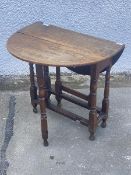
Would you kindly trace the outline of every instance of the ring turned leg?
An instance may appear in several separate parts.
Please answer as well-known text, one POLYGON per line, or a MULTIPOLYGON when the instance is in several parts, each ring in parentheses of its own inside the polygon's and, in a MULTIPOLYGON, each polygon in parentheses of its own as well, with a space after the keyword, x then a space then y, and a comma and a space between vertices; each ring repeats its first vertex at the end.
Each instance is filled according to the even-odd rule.
POLYGON ((60 67, 56 67, 56 78, 55 87, 56 97, 55 95, 58 105, 60 105, 61 101, 62 85, 62 83, 60 77, 60 67))
POLYGON ((38 82, 39 92, 40 109, 41 113, 41 127, 42 137, 44 141, 44 146, 48 146, 48 140, 47 142, 48 136, 48 128, 47 123, 46 108, 46 100, 45 102, 46 96, 46 89, 45 80, 43 74, 43 67, 40 65, 36 64, 37 81, 38 82))
POLYGON ((30 91, 31 103, 33 107, 33 112, 36 113, 37 113, 37 101, 36 103, 37 99, 37 88, 35 84, 34 73, 34 68, 32 63, 29 63, 30 71, 30 83, 31 81, 30 91))
POLYGON ((44 76, 46 89, 46 93, 47 97, 46 95, 46 102, 48 106, 48 104, 50 99, 51 91, 51 82, 49 74, 49 70, 48 66, 44 66, 44 76))
POLYGON ((101 127, 104 128, 106 127, 106 123, 108 116, 109 102, 109 91, 110 77, 110 71, 111 67, 108 67, 106 71, 105 80, 104 96, 104 98, 102 102, 102 112, 104 115, 104 117, 101 124, 101 127))
POLYGON ((91 140, 95 140, 95 133, 97 125, 97 118, 96 103, 96 97, 97 87, 98 73, 96 72, 96 68, 92 68, 91 74, 91 78, 90 91, 90 105, 89 120, 89 130, 90 134, 89 139, 91 140))

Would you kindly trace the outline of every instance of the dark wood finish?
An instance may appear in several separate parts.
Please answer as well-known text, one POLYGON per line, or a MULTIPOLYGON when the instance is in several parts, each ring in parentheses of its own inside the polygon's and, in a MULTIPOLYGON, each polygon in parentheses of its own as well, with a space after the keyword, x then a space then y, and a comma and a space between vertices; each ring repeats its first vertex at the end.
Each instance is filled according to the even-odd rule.
MULTIPOLYGON (((82 100, 67 94, 66 93, 62 93, 61 96, 62 98, 75 104, 85 108, 89 110, 90 110, 90 106, 87 104, 89 103, 82 100)), ((100 107, 96 107, 97 114, 98 113, 102 112, 101 111, 101 108, 100 107)))
MULTIPOLYGON (((54 105, 54 104, 49 103, 49 105, 47 106, 49 109, 54 111, 65 116, 66 117, 71 119, 75 121, 78 121, 83 125, 88 127, 89 123, 89 120, 82 117, 69 111, 62 108, 54 105)), ((98 116, 97 119, 97 123, 100 123, 102 120, 104 116, 104 114, 103 116, 102 114, 98 116)))
POLYGON ((67 92, 68 93, 69 93, 83 99, 87 101, 88 101, 89 96, 81 93, 68 87, 66 87, 62 85, 62 90, 67 92))
MULTIPOLYGON (((88 101, 88 106, 90 109, 91 105, 91 89, 89 94, 88 101)), ((91 88, 91 83, 92 79, 91 78, 91 74, 90 77, 90 90, 91 88)))
MULTIPOLYGON (((82 100, 72 96, 65 93, 61 93, 60 97, 75 104, 80 105, 80 106, 88 109, 88 103, 82 100)), ((56 95, 56 93, 52 88, 51 92, 52 94, 56 95)))
POLYGON ((118 60, 121 55, 123 51, 125 46, 121 44, 87 35, 50 25, 48 26, 44 25, 40 22, 36 23, 28 26, 18 31, 9 38, 7 44, 7 48, 10 53, 19 59, 26 61, 30 63, 30 74, 31 86, 30 90, 31 100, 34 109, 39 102, 41 114, 41 126, 42 136, 44 140, 44 145, 47 146, 48 144, 48 131, 46 111, 46 107, 47 107, 68 117, 74 120, 79 120, 83 124, 89 127, 90 136, 90 140, 94 140, 97 125, 102 119, 102 127, 106 127, 106 121, 108 116, 109 100, 109 88, 110 70, 111 66, 118 60), (62 86, 62 83, 60 77, 60 68, 62 66, 70 68, 79 73, 87 74, 91 76, 90 87, 90 92, 89 96, 80 93, 75 90, 62 86), (90 110, 89 115, 89 120, 72 113, 57 106, 57 108, 49 103, 50 94, 54 94, 59 105, 62 98, 81 106, 86 108, 90 110), (102 110, 96 107, 96 100, 97 84, 99 73, 106 70, 105 82, 104 97, 102 104, 102 110), (56 66, 56 74, 55 91, 51 89, 51 85, 48 66, 56 66), (36 64, 36 69, 37 79, 39 90, 39 98, 37 98, 37 90, 35 86, 34 76, 33 63, 36 64), (80 98, 75 98, 75 97, 67 95, 69 93, 80 98), (63 93, 62 90, 68 93, 63 93), (83 68, 86 68, 85 72, 83 68), (78 99, 81 98, 82 100, 78 99))
POLYGON ((88 106, 88 102, 86 102, 82 100, 72 96, 65 93, 62 93, 61 96, 62 98, 73 103, 85 108, 89 109, 88 106))
MULTIPOLYGON (((68 101, 80 106, 85 108, 89 110, 90 108, 88 105, 88 103, 82 100, 67 94, 62 92, 61 97, 62 98, 68 101)), ((100 107, 96 107, 98 115, 99 114, 103 114, 101 112, 101 108, 100 107)), ((53 87, 52 86, 51 93, 51 94, 56 95, 56 93, 53 87)), ((39 104, 39 100, 34 100, 35 103, 39 104)))
POLYGON ((97 68, 95 64, 94 66, 91 67, 91 77, 90 92, 90 105, 89 120, 89 129, 90 135, 89 139, 92 140, 96 139, 95 138, 95 133, 97 125, 97 115, 96 102, 96 98, 97 84, 99 73, 97 68))
POLYGON ((62 88, 62 84, 60 76, 60 67, 56 67, 56 76, 55 89, 56 94, 55 95, 58 105, 60 105, 61 101, 62 88))
POLYGON ((49 67, 48 66, 44 66, 44 75, 46 90, 46 103, 48 103, 50 98, 51 92, 51 82, 49 74, 49 67))
POLYGON ((52 110, 65 116, 75 121, 80 121, 80 123, 86 126, 88 126, 88 120, 78 115, 68 111, 69 110, 66 110, 60 107, 54 105, 50 103, 48 106, 48 108, 52 110))
POLYGON ((48 129, 47 122, 46 107, 46 89, 45 80, 43 74, 43 69, 42 65, 40 65, 36 64, 36 69, 37 79, 39 90, 39 100, 40 104, 41 118, 41 127, 42 137, 44 141, 44 145, 47 146, 48 146, 48 140, 47 142, 48 136, 48 129))
POLYGON ((102 113, 104 113, 103 123, 102 121, 101 125, 104 129, 106 126, 106 121, 108 117, 109 103, 109 90, 110 80, 110 76, 111 64, 107 69, 106 71, 105 80, 104 96, 104 98, 102 102, 102 113))
POLYGON ((31 82, 30 91, 31 103, 33 107, 33 110, 36 114, 37 112, 37 103, 34 101, 37 100, 38 96, 37 98, 37 88, 35 84, 34 72, 34 68, 32 63, 29 63, 30 73, 30 84, 31 82))

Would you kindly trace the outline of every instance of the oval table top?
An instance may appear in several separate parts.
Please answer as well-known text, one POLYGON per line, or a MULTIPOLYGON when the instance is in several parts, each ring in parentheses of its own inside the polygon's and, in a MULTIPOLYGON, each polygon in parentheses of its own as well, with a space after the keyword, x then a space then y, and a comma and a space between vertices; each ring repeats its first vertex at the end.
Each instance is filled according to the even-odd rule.
POLYGON ((103 39, 98 38, 84 34, 65 29, 51 25, 47 26, 42 24, 42 22, 37 22, 30 25, 20 30, 15 33, 8 39, 7 46, 8 51, 14 56, 19 59, 37 64, 40 64, 52 66, 78 66, 94 64, 112 58, 118 54, 123 50, 125 46, 123 44, 119 44, 114 42, 103 39))

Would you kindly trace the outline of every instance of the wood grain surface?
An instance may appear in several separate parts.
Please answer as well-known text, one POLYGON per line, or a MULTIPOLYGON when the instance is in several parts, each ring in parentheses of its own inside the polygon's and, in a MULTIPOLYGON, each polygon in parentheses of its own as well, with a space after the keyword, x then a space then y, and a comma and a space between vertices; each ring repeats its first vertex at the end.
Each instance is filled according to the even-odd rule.
POLYGON ((40 22, 37 22, 24 28, 18 31, 9 38, 7 44, 7 48, 10 53, 16 57, 22 60, 33 63, 46 65, 53 66, 77 66, 88 65, 100 62, 104 60, 112 58, 122 50, 124 49, 124 45, 122 44, 118 44, 114 42, 103 39, 98 38, 84 34, 83 34, 51 25, 48 26, 44 25, 40 22))

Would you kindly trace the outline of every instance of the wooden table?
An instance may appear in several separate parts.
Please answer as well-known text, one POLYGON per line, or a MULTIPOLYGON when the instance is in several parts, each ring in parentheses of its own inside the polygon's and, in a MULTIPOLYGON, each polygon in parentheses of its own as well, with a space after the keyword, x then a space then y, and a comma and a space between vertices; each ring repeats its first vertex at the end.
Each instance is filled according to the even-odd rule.
POLYGON ((110 70, 112 66, 118 59, 121 55, 123 51, 125 46, 114 42, 79 33, 70 30, 64 29, 51 25, 48 26, 44 25, 40 22, 37 22, 18 31, 12 35, 9 39, 7 43, 7 48, 10 53, 15 57, 24 61, 29 62, 30 68, 30 77, 31 85, 30 89, 31 101, 33 107, 34 112, 37 112, 37 104, 40 104, 41 118, 41 125, 42 137, 44 141, 44 145, 47 146, 48 144, 48 129, 47 122, 46 107, 54 111, 62 114, 73 120, 79 120, 81 124, 88 126, 90 134, 90 140, 95 140, 95 133, 98 122, 102 121, 101 126, 106 128, 106 121, 108 117, 109 99, 109 92, 110 70), (83 70, 83 68, 88 71, 86 74, 90 75, 91 79, 90 84, 90 91, 89 95, 81 93, 68 87, 63 86, 60 75, 60 67, 66 67, 77 72, 77 68, 83 70), (62 98, 90 110, 89 115, 89 120, 63 109, 58 105, 55 106, 51 104, 50 97, 51 94, 54 94, 59 105, 62 98), (102 103, 102 108, 98 108, 96 105, 96 99, 97 85, 99 73, 106 70, 105 79, 104 97, 102 103), (48 66, 56 66, 56 80, 54 89, 51 85, 48 66), (37 87, 35 83, 34 69, 33 64, 37 65, 36 66, 36 73, 37 81, 39 89, 39 95, 37 95, 37 87))

